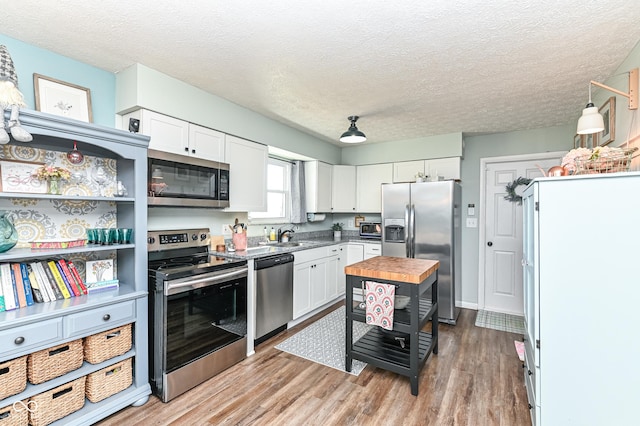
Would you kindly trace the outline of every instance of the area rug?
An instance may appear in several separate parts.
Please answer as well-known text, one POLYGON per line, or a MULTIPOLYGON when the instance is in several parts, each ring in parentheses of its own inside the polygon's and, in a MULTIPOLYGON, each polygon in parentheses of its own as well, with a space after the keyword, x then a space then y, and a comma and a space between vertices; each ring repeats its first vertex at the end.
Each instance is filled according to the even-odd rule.
MULTIPOLYGON (((346 313, 344 305, 308 326, 288 339, 275 346, 275 348, 280 350, 314 362, 345 372, 345 342, 346 324, 345 317, 346 313)), ((359 340, 371 327, 362 322, 353 321, 353 342, 359 340)), ((357 360, 353 360, 350 374, 358 376, 367 364, 357 360)))
POLYGON ((475 325, 481 327, 521 334, 525 333, 524 324, 524 318, 521 316, 482 310, 478 310, 477 313, 475 325))

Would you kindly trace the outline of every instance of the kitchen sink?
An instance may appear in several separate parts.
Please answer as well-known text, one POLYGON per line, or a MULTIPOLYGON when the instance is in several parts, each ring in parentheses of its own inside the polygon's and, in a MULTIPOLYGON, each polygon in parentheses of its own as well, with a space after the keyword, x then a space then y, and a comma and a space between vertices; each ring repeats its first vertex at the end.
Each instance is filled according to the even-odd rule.
POLYGON ((279 247, 295 247, 303 245, 305 245, 301 242, 279 242, 281 243, 277 243, 273 244, 274 246, 279 247))

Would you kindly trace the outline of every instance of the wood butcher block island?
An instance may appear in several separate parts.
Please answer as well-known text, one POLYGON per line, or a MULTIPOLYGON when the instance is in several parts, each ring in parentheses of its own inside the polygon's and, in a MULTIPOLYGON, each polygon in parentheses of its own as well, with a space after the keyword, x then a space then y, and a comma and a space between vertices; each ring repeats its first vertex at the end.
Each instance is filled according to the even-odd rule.
POLYGON ((352 360, 357 359, 378 367, 409 377, 411 385, 411 392, 414 396, 418 394, 418 374, 431 353, 437 354, 438 337, 437 273, 439 266, 439 261, 420 259, 379 256, 347 266, 345 272, 347 276, 346 301, 347 312, 346 319, 346 370, 351 372, 352 360), (376 326, 355 343, 352 342, 353 320, 366 322, 366 311, 353 301, 353 289, 360 289, 364 287, 364 280, 396 285, 395 295, 410 296, 410 302, 405 309, 394 310, 393 332, 407 333, 409 337, 409 344, 403 346, 389 337, 389 333, 376 326), (420 331, 428 321, 431 321, 431 332, 420 331))

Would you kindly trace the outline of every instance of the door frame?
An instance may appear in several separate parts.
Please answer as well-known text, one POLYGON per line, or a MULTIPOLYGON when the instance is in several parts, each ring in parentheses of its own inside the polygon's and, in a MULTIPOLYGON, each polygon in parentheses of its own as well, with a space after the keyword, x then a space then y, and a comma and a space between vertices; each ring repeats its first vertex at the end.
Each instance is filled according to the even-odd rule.
POLYGON ((512 162, 526 162, 558 158, 562 158, 566 153, 566 151, 557 151, 553 152, 535 153, 526 154, 490 157, 480 158, 480 187, 479 210, 479 221, 480 225, 479 229, 478 252, 478 301, 477 310, 484 310, 485 306, 485 283, 486 261, 485 251, 486 237, 486 199, 486 171, 489 164, 512 162))

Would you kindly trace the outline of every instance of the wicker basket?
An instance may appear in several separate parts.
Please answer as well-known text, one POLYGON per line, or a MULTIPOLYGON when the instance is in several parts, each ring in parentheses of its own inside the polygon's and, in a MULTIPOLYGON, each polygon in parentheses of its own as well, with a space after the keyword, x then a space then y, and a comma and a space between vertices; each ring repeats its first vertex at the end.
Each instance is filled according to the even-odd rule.
POLYGON ((0 426, 28 426, 29 420, 28 411, 26 407, 26 401, 18 401, 18 402, 6 407, 0 409, 0 426))
POLYGON ((58 387, 34 396, 30 399, 30 403, 34 402, 38 405, 32 405, 32 409, 29 413, 29 419, 32 426, 42 426, 47 425, 61 418, 81 409, 85 403, 85 382, 86 376, 82 377, 58 387))
POLYGON ((86 382, 86 396, 91 402, 96 403, 129 387, 132 383, 132 357, 88 375, 86 382))
POLYGON ((67 343, 29 354, 27 361, 27 376, 29 381, 33 384, 38 384, 44 382, 53 378, 61 376, 82 366, 83 360, 83 354, 82 339, 78 339, 67 343))
POLYGON ((86 337, 84 340, 84 359, 91 364, 97 364, 114 357, 125 353, 132 347, 132 328, 131 323, 127 325, 109 330, 101 333, 86 337))
POLYGON ((18 394, 26 388, 27 380, 27 376, 26 372, 27 368, 27 356, 23 356, 0 364, 0 400, 12 395, 18 394))
POLYGON ((575 174, 595 174, 604 173, 625 172, 629 171, 633 154, 638 148, 610 151, 595 159, 591 159, 591 155, 586 155, 581 157, 575 158, 576 170, 575 174))

